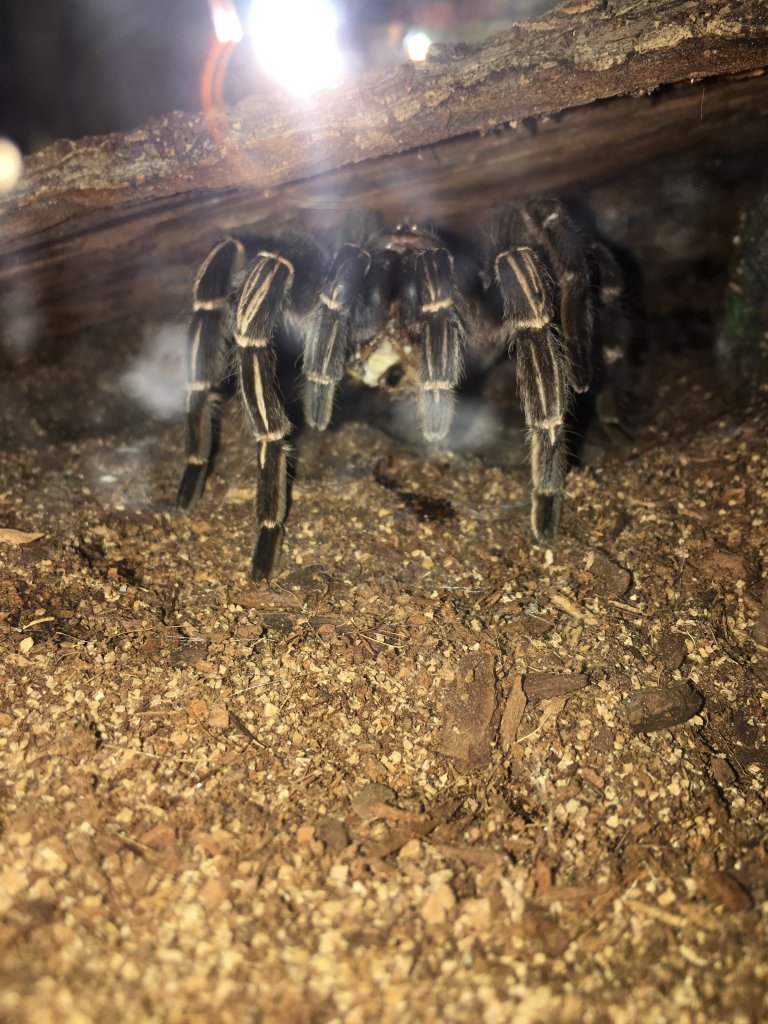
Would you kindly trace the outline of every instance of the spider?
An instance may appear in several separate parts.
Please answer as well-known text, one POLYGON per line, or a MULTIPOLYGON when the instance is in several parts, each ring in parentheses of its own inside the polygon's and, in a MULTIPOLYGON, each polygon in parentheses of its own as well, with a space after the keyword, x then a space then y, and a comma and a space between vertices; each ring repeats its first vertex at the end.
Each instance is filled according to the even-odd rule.
POLYGON ((216 450, 221 404, 237 390, 256 443, 256 536, 250 571, 255 579, 269 577, 278 565, 287 506, 287 439, 292 429, 277 382, 277 346, 293 341, 303 349, 303 408, 306 424, 323 431, 330 423, 335 393, 347 369, 368 383, 376 383, 398 362, 415 378, 423 436, 431 443, 446 438, 453 417, 455 392, 467 359, 485 360, 501 351, 515 352, 518 388, 529 437, 531 470, 531 527, 537 542, 551 542, 560 520, 566 459, 565 418, 573 395, 588 390, 593 382, 593 354, 601 345, 604 382, 619 390, 627 339, 621 310, 622 276, 612 250, 596 240, 585 241, 560 200, 537 198, 505 205, 469 236, 457 240, 410 221, 389 227, 371 213, 343 225, 340 245, 320 234, 285 232, 273 237, 227 238, 213 247, 199 267, 194 284, 194 312, 190 330, 186 464, 178 490, 177 505, 189 511, 201 495, 216 450))

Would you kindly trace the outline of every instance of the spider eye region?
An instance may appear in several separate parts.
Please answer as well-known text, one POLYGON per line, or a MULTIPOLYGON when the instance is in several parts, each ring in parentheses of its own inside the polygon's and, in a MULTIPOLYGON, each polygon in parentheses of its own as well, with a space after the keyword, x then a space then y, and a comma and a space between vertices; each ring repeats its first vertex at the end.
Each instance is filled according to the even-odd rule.
POLYGON ((436 236, 430 231, 413 220, 407 218, 397 224, 394 229, 387 233, 382 240, 382 248, 402 254, 434 245, 438 243, 436 236))

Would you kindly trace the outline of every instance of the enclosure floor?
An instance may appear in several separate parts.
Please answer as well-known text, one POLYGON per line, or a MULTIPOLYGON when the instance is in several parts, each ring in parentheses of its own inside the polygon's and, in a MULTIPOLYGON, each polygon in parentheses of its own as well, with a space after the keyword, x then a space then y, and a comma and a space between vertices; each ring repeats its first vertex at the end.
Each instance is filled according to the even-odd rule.
POLYGON ((13 1022, 143 1021, 302 1024, 390 1022, 756 1022, 768 1018, 768 807, 766 803, 768 666, 768 418, 765 408, 730 407, 699 356, 657 359, 644 370, 632 443, 589 447, 586 468, 569 472, 562 530, 549 552, 531 542, 525 467, 473 455, 420 454, 371 423, 346 422, 321 437, 296 434, 297 466, 281 572, 270 584, 254 585, 245 573, 252 541, 252 447, 233 412, 215 475, 193 517, 173 510, 184 424, 153 421, 61 366, 18 371, 8 392, 0 519, 0 633, 5 652, 0 711, 0 1017, 13 1022))

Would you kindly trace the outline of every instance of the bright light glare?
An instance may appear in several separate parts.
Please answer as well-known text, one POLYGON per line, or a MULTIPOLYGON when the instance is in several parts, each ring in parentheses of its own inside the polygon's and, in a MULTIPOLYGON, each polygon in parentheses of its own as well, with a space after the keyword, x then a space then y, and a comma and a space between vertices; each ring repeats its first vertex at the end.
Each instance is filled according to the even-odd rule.
POLYGON ((0 138, 0 193, 9 191, 16 185, 20 178, 22 170, 22 157, 18 148, 10 139, 0 138))
POLYGON ((422 31, 412 31, 407 33, 403 40, 403 44, 406 50, 409 59, 414 62, 420 62, 425 60, 431 45, 431 39, 422 31))
POLYGON ((295 96, 306 97, 320 89, 338 84, 342 77, 343 63, 337 40, 339 21, 337 11, 328 0, 254 0, 250 13, 249 26, 257 59, 266 73, 295 96))
POLYGON ((242 39, 244 34, 241 22, 232 0, 209 0, 214 29, 218 42, 223 45, 228 44, 238 44, 242 39))

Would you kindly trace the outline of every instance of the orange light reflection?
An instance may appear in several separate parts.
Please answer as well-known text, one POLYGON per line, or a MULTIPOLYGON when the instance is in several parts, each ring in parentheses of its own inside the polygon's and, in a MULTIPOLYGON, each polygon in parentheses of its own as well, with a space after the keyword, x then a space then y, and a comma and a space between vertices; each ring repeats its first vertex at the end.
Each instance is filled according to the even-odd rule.
POLYGON ((226 148, 223 135, 216 115, 224 106, 224 84, 227 67, 233 51, 242 40, 244 33, 239 17, 232 0, 209 0, 209 4, 215 36, 203 67, 200 85, 200 97, 202 110, 209 132, 224 153, 226 148))

